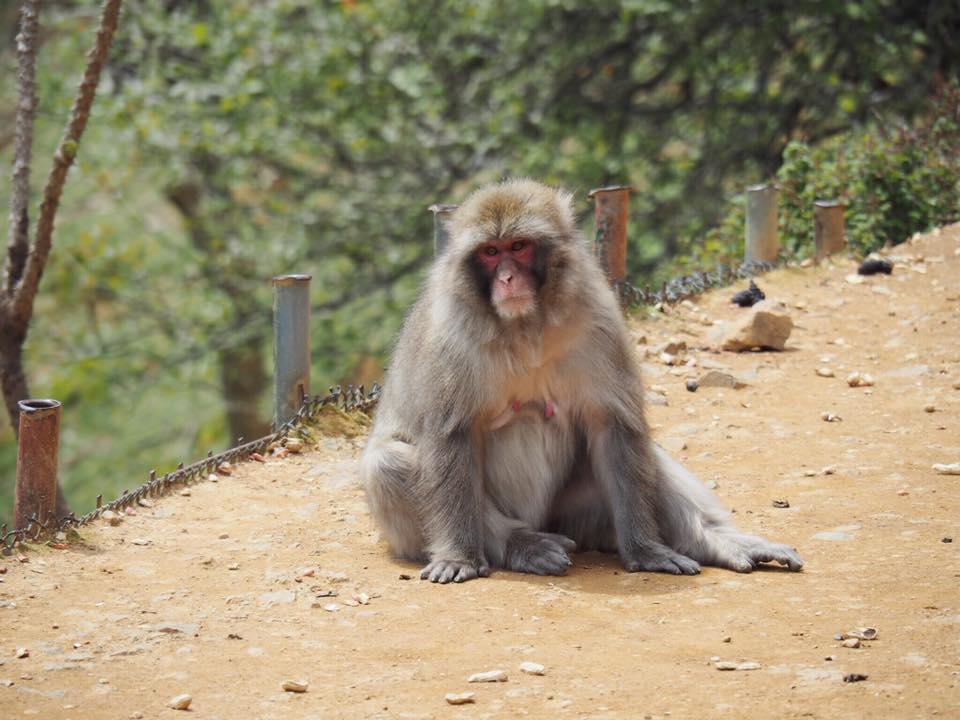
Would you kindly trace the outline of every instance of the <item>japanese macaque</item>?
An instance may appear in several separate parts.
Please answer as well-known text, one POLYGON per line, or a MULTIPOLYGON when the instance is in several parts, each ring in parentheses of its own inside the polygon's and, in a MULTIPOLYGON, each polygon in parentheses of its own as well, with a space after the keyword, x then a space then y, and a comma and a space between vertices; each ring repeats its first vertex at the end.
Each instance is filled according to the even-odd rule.
POLYGON ((527 180, 513 180, 478 190, 451 217, 449 246, 435 262, 421 296, 407 318, 389 368, 374 425, 362 459, 362 474, 371 511, 397 557, 426 563, 420 578, 440 583, 461 582, 489 574, 491 567, 545 575, 564 574, 574 550, 616 551, 627 570, 695 574, 706 564, 747 572, 768 561, 799 571, 804 563, 792 548, 738 531, 710 491, 652 441, 644 416, 638 368, 617 299, 576 227, 570 194, 527 180))

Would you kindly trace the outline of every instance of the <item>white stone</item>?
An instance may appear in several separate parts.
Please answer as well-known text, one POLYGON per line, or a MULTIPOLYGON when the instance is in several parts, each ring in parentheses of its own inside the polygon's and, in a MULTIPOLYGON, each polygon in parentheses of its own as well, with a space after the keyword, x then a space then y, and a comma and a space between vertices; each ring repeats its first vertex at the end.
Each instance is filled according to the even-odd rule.
POLYGON ((507 674, 505 671, 497 669, 473 674, 468 679, 468 683, 499 682, 506 682, 508 678, 507 674))

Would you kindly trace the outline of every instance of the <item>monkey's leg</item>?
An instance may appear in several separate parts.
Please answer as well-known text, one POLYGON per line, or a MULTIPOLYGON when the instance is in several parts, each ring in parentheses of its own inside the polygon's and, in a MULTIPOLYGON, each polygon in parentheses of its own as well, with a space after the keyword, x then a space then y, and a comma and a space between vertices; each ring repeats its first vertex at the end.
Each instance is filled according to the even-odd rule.
POLYGON ((445 436, 425 439, 420 470, 415 487, 420 516, 423 520, 428 562, 420 577, 438 583, 461 582, 489 575, 490 570, 484 551, 484 502, 480 464, 468 430, 453 430, 445 436))
POLYGON ((426 557, 422 526, 416 512, 414 499, 410 490, 417 473, 417 460, 415 448, 409 444, 398 440, 378 441, 371 439, 361 461, 361 467, 370 510, 395 555, 401 558, 417 561, 424 561, 426 557))
POLYGON ((727 568, 740 572, 750 572, 762 563, 777 562, 795 572, 803 568, 803 561, 792 547, 740 532, 730 523, 729 514, 720 504, 718 499, 691 473, 672 458, 660 446, 654 446, 654 454, 661 471, 660 494, 661 514, 661 526, 664 536, 672 547, 704 564, 727 568))
POLYGON ((695 560, 675 550, 664 543, 657 521, 658 499, 658 468, 645 429, 634 426, 622 418, 611 417, 604 428, 596 434, 590 450, 591 465, 610 503, 618 549, 623 565, 629 572, 650 571, 692 575, 700 572, 700 565, 695 560))

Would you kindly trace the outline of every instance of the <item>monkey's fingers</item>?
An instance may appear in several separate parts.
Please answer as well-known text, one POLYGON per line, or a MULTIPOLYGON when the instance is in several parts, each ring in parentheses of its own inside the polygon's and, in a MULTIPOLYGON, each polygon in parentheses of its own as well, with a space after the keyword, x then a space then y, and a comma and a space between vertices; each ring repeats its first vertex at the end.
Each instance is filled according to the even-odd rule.
POLYGON ((546 536, 562 547, 566 552, 571 553, 577 551, 577 546, 576 542, 564 535, 552 533, 542 533, 546 536))
POLYGON ((789 546, 778 543, 774 543, 760 537, 745 535, 738 538, 736 542, 736 550, 718 564, 743 573, 751 572, 763 563, 775 562, 786 567, 791 571, 800 571, 803 567, 803 561, 795 550, 789 546))
POLYGON ((643 571, 690 575, 699 574, 701 568, 698 562, 676 552, 665 546, 658 545, 646 548, 638 557, 623 558, 623 565, 628 572, 634 572, 643 571))
POLYGON ((445 584, 452 582, 463 582, 480 577, 487 577, 490 571, 488 566, 483 563, 479 564, 463 561, 437 560, 430 563, 421 571, 420 579, 436 583, 445 584))

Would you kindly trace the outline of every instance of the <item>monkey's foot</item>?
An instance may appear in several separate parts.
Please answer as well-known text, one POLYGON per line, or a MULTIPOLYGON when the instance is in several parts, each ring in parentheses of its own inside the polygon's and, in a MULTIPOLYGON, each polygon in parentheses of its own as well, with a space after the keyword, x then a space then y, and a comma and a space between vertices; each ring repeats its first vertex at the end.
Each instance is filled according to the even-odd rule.
POLYGON ((691 575, 698 574, 701 566, 694 560, 676 552, 667 546, 657 543, 652 543, 634 549, 628 556, 626 552, 621 552, 622 563, 628 572, 644 571, 691 575))
POLYGON ((487 577, 490 573, 489 567, 485 561, 477 562, 439 559, 431 562, 422 570, 420 576, 421 580, 429 580, 435 583, 446 584, 452 582, 460 583, 479 577, 487 577))
POLYGON ((760 537, 748 535, 737 535, 730 539, 730 547, 718 552, 718 560, 717 565, 744 573, 752 572, 762 563, 775 562, 787 567, 790 571, 800 571, 804 564, 796 550, 784 544, 772 542, 760 537))
POLYGON ((504 567, 510 570, 541 575, 563 575, 572 563, 567 554, 576 550, 576 543, 563 535, 525 530, 517 530, 510 535, 505 548, 504 567))

